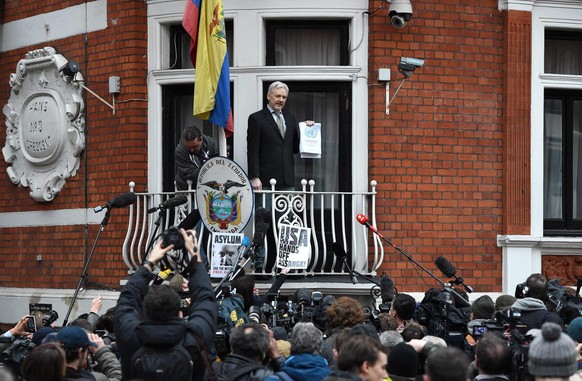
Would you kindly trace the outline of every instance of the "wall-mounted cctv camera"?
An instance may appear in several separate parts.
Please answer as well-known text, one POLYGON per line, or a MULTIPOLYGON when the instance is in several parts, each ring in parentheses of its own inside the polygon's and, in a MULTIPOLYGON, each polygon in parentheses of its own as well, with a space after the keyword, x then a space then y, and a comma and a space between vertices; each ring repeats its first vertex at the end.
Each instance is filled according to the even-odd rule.
POLYGON ((401 57, 400 63, 403 64, 408 65, 412 65, 416 67, 422 67, 424 64, 424 60, 420 59, 413 58, 407 57, 401 57))
POLYGON ((424 60, 420 59, 413 58, 407 57, 401 57, 400 62, 398 66, 398 71, 406 77, 404 78, 409 78, 412 74, 416 68, 422 67, 424 64, 424 60))
POLYGON ((394 27, 399 29, 404 27, 409 20, 411 19, 413 12, 410 0, 391 0, 389 8, 389 16, 391 20, 391 23, 394 27))

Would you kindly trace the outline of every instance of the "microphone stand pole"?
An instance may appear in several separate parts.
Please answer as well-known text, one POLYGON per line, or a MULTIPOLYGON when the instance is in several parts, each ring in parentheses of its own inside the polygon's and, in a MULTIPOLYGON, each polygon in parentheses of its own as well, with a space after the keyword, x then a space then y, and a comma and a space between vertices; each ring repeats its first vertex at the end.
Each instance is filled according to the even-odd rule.
POLYGON ((395 245, 389 240, 377 232, 371 229, 370 230, 397 251, 403 255, 411 262, 420 268, 431 277, 437 281, 444 289, 448 289, 450 292, 454 294, 468 305, 470 305, 469 301, 467 300, 450 286, 441 280, 430 271, 421 264, 415 260, 412 256, 402 249, 395 245))
POLYGON ((342 259, 344 263, 344 266, 347 268, 350 275, 351 280, 352 284, 358 284, 358 280, 357 278, 358 276, 365 279, 370 282, 376 285, 376 286, 380 286, 380 283, 372 278, 352 269, 350 265, 349 265, 347 261, 347 257, 344 256, 342 259))
POLYGON ((62 327, 67 325, 72 309, 77 299, 80 290, 83 283, 86 278, 88 269, 91 259, 96 247, 100 235, 104 230, 108 223, 110 216, 110 208, 107 209, 106 213, 101 223, 94 242, 86 261, 78 283, 73 297, 71 301, 66 315, 63 321, 62 327))
POLYGON ((145 252, 145 256, 147 257, 153 246, 154 240, 155 242, 156 235, 161 223, 161 221, 163 217, 162 211, 161 209, 158 213, 158 217, 157 217, 155 222, 154 223, 155 227, 152 233, 151 238, 151 239, 145 252))

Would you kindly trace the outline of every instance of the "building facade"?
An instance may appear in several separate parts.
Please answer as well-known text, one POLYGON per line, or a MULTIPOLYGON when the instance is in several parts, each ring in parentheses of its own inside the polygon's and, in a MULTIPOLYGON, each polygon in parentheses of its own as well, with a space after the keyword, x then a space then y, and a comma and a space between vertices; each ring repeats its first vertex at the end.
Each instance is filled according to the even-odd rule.
MULTIPOLYGON (((582 251, 582 176, 578 175, 582 152, 579 112, 582 67, 574 53, 582 40, 582 5, 577 1, 522 0, 412 1, 414 15, 402 29, 392 27, 385 0, 301 0, 274 3, 266 0, 224 0, 235 133, 228 141, 230 157, 246 169, 246 124, 248 115, 264 106, 266 89, 271 82, 279 79, 290 85, 289 107, 299 118, 320 121, 325 134, 322 160, 299 160, 297 179, 314 179, 318 190, 328 192, 366 192, 372 179, 377 182, 376 213, 378 231, 440 277, 433 260, 443 254, 477 292, 513 293, 514 286, 536 271, 572 284, 582 273, 576 258, 582 251), (425 64, 408 73, 397 70, 402 57, 420 58, 425 64)), ((182 128, 193 123, 214 134, 209 125, 191 117, 194 71, 188 57, 189 38, 181 26, 184 0, 105 0, 33 3, 23 6, 16 0, 6 0, 2 11, 0 72, 8 81, 30 51, 32 61, 49 47, 69 61, 77 62, 86 88, 71 87, 83 97, 75 103, 84 118, 75 125, 85 140, 77 144, 78 168, 59 177, 59 188, 49 200, 31 197, 32 182, 54 166, 55 161, 34 164, 34 175, 10 176, 18 149, 11 146, 10 124, 32 121, 27 115, 7 116, 8 105, 16 104, 14 85, 0 89, 8 129, 0 134, 5 145, 0 180, 0 299, 15 307, 0 314, 0 322, 13 321, 27 312, 26 303, 62 299, 65 306, 89 258, 90 265, 84 289, 111 290, 110 303, 127 273, 120 252, 129 222, 125 212, 113 209, 107 222, 94 209, 135 185, 136 192, 173 191, 173 153, 182 128), (119 91, 110 92, 110 78, 120 77, 119 91)), ((420 293, 438 285, 403 256, 388 247, 379 271, 391 275, 400 291, 420 293)), ((57 87, 64 84, 57 69, 54 82, 57 87)))

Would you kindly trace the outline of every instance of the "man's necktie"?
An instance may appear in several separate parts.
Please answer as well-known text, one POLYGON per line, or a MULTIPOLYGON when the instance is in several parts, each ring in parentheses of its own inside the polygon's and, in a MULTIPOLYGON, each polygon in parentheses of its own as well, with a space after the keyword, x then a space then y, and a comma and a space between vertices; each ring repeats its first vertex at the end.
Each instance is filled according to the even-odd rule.
POLYGON ((283 121, 281 116, 279 112, 275 112, 276 120, 281 136, 284 137, 285 133, 285 131, 283 121))

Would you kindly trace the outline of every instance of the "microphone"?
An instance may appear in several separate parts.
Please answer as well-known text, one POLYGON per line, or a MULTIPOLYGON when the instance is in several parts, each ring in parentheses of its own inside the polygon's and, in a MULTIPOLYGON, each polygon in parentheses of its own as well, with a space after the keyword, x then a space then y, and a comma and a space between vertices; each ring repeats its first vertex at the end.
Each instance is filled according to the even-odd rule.
POLYGON ((153 285, 161 285, 168 277, 171 274, 172 270, 171 268, 166 268, 168 269, 162 270, 157 274, 157 275, 153 282, 153 285))
POLYGON ((382 238, 383 237, 381 233, 373 226, 368 222, 368 218, 363 214, 361 213, 356 216, 356 220, 361 224, 365 226, 374 233, 378 235, 378 236, 382 238))
POLYGON ((395 290, 395 286, 393 280, 389 276, 383 275, 380 280, 381 298, 383 304, 389 304, 394 300, 396 291, 395 290))
POLYGON ((258 207, 255 212, 255 222, 258 223, 258 222, 269 223, 271 218, 270 211, 262 207, 258 207))
POLYGON ((167 200, 160 204, 156 207, 153 207, 147 210, 147 213, 150 214, 155 212, 159 210, 163 210, 172 209, 176 208, 176 207, 184 204, 188 202, 187 196, 183 194, 179 194, 172 198, 167 199, 167 200))
POLYGON ((453 284, 463 285, 467 292, 471 293, 474 289, 470 286, 464 284, 464 278, 456 276, 456 270, 454 266, 443 256, 439 256, 434 263, 444 276, 450 278, 454 278, 453 284))
POLYGON ((240 245, 237 250, 236 257, 237 259, 242 257, 248 248, 251 242, 249 238, 244 236, 240 245))
POLYGON ((135 203, 137 199, 136 193, 132 192, 128 192, 119 195, 112 200, 106 203, 105 205, 96 207, 94 208, 94 212, 99 212, 104 209, 108 209, 119 208, 125 207, 135 203))
POLYGON ((446 277, 452 278, 455 277, 456 271, 455 267, 445 258, 443 256, 439 256, 434 262, 437 267, 441 272, 446 277))
POLYGON ((340 243, 336 242, 335 241, 332 245, 332 249, 334 253, 339 260, 342 260, 348 271, 352 284, 357 284, 358 280, 356 276, 355 276, 351 267, 348 263, 347 260, 347 254, 343 247, 340 243))

